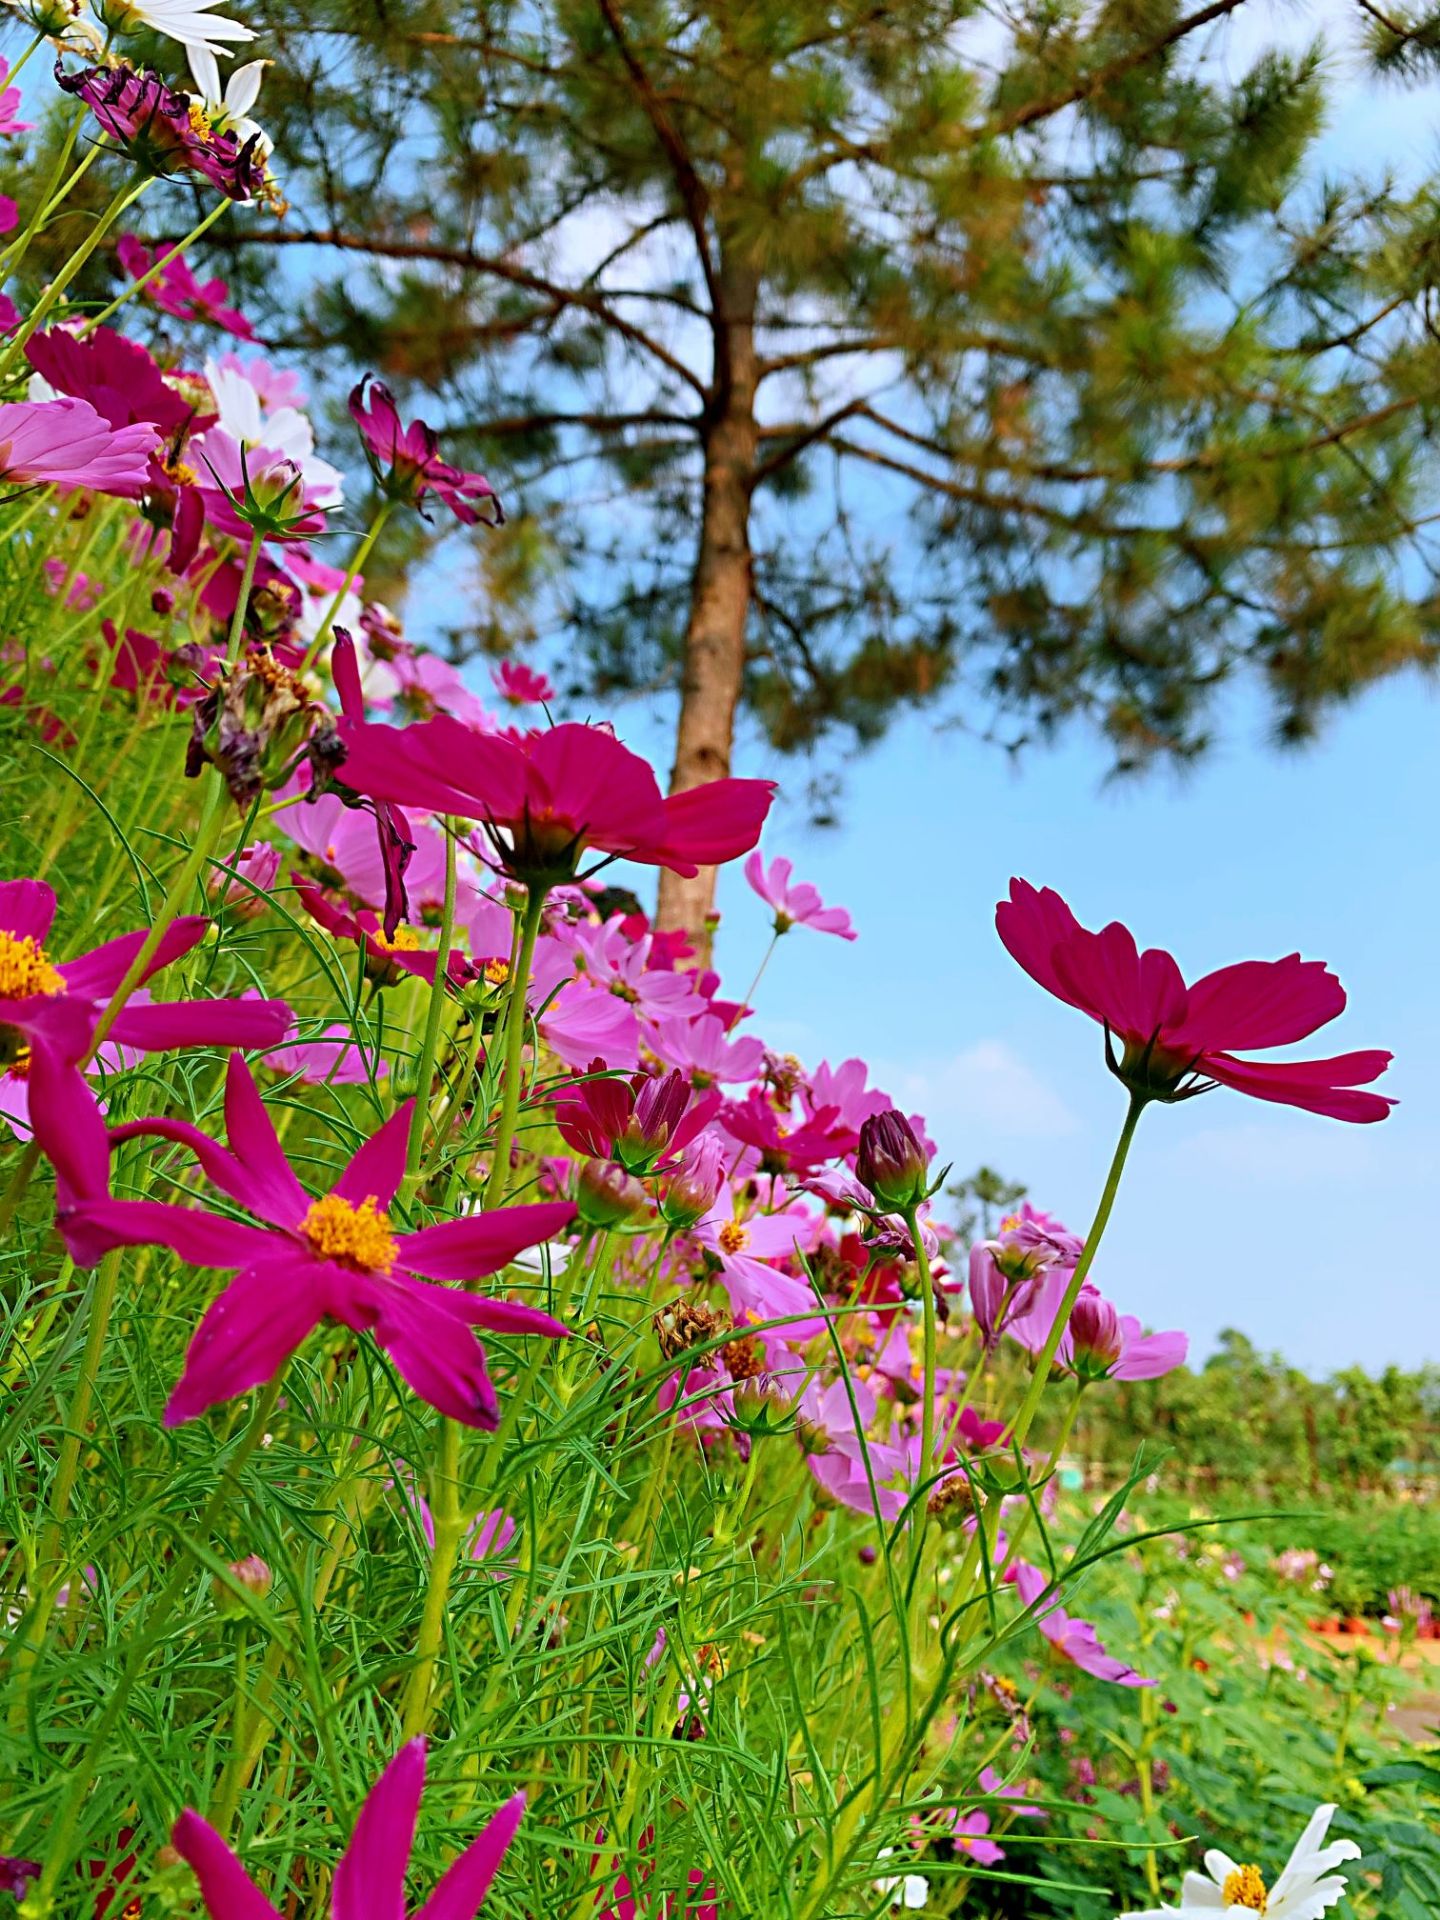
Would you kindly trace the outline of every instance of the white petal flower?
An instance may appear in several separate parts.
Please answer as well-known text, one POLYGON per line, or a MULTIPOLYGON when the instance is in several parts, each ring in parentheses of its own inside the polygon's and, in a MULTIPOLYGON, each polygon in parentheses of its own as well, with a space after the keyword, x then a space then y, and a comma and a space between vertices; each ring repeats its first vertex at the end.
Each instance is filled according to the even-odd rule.
POLYGON ((217 132, 231 134, 243 145, 256 138, 261 154, 269 156, 274 143, 249 116, 258 98, 265 69, 271 63, 265 59, 253 61, 235 69, 223 84, 215 55, 209 46, 191 44, 186 47, 190 70, 210 123, 217 132))
POLYGON ((142 26, 150 28, 186 46, 214 51, 230 43, 247 42, 255 37, 254 32, 237 20, 209 11, 219 0, 97 0, 96 12, 107 27, 122 34, 142 26))
POLYGON ((1226 1911, 1240 1916, 1247 1912, 1265 1916, 1265 1920, 1319 1920, 1347 1894, 1346 1877, 1334 1870, 1344 1862, 1361 1858, 1361 1849, 1350 1839, 1324 1844, 1336 1806, 1323 1804, 1316 1810, 1273 1888, 1268 1889, 1257 1866, 1237 1863, 1218 1849, 1205 1854, 1206 1874, 1187 1873, 1183 1884, 1180 1905, 1124 1915, 1120 1920, 1184 1920, 1226 1911))

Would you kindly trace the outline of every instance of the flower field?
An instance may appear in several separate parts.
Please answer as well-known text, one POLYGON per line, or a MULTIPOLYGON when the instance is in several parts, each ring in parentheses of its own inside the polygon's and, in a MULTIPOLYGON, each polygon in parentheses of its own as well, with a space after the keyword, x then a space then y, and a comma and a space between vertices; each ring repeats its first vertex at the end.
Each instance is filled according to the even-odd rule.
MULTIPOLYGON (((1321 961, 1246 957, 1198 979, 1115 920, 1093 931, 1052 886, 995 875, 995 958, 1074 1011, 1073 1043, 1113 1085, 1115 1154, 1089 1220, 1063 1223, 1027 1199, 962 1229, 944 1140, 895 1104, 839 1031, 826 1058, 800 1060, 767 1039, 766 966, 777 941, 856 940, 848 911, 797 877, 771 826, 772 783, 725 776, 670 793, 605 714, 565 720, 544 673, 508 658, 483 682, 414 642, 365 581, 382 530, 419 514, 485 539, 507 504, 440 434, 355 368, 347 472, 319 458, 303 366, 261 356, 227 284, 204 268, 204 230, 230 206, 278 201, 255 64, 218 71, 248 30, 189 0, 147 0, 112 18, 36 0, 17 70, 53 65, 66 134, 34 203, 0 202, 10 297, 0 315, 0 1579, 0 1910, 45 1916, 502 1920, 824 1920, 912 1911, 986 1919, 1246 1910, 1279 1919, 1425 1920, 1440 1911, 1440 1664, 1429 1664, 1440 1567, 1434 1460, 1388 1485, 1389 1427, 1367 1472, 1354 1426, 1309 1415, 1310 1469, 1215 1464, 1264 1371, 1191 1374, 1184 1330, 1150 1329, 1105 1291, 1104 1241, 1135 1134, 1196 1095, 1290 1107, 1317 1129, 1384 1122, 1386 1050, 1325 1052, 1346 993, 1321 961), (708 937, 651 919, 655 877, 729 866, 744 893, 717 972, 708 937), (99 152, 127 171, 69 260, 32 287, 26 264, 99 152), (188 240, 142 244, 130 210, 159 181, 200 189, 205 214, 188 240), (67 297, 102 245, 117 277, 109 304, 67 297), (159 73, 125 57, 132 14, 173 56, 159 73)), ((6 69, 4 136, 28 110, 6 69)), ((1356 1010, 1383 1043, 1384 1008, 1356 1010)))

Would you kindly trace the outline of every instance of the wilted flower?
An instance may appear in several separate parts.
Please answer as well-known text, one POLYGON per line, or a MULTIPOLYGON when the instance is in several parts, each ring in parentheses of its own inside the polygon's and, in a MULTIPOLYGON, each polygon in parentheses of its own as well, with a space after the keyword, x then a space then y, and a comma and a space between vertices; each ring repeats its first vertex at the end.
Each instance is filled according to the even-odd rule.
POLYGON ((418 420, 403 428, 393 395, 383 383, 366 378, 351 391, 349 409, 360 431, 369 464, 379 484, 391 498, 413 505, 424 515, 423 500, 433 492, 463 524, 474 524, 482 517, 472 502, 485 501, 490 524, 502 524, 504 515, 494 490, 482 475, 456 468, 440 458, 438 434, 418 420), (371 385, 368 406, 366 398, 367 383, 371 385))
POLYGON ((219 771, 238 805, 249 806, 262 791, 284 785, 309 745, 316 744, 322 752, 335 731, 332 717, 293 670, 277 661, 267 648, 219 671, 213 686, 195 708, 185 767, 187 777, 195 778, 207 762, 219 771))

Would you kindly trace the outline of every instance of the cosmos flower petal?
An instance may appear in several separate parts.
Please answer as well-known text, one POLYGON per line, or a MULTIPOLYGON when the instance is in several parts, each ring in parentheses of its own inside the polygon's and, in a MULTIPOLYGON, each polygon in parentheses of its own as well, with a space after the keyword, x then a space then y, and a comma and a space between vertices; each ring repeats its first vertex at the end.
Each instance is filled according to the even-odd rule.
POLYGON ((483 1347, 470 1331, 461 1327, 447 1307, 431 1302, 417 1289, 398 1287, 387 1289, 374 1328, 375 1337, 416 1394, 447 1417, 471 1427, 493 1432, 499 1423, 498 1400, 486 1366, 483 1347))
POLYGON ((1314 1062, 1246 1062, 1221 1054, 1207 1056, 1203 1068, 1210 1077, 1235 1090, 1266 1101, 1293 1106, 1333 1118, 1362 1124, 1383 1120, 1397 1102, 1387 1096, 1356 1090, 1385 1071, 1393 1057, 1387 1052, 1374 1049, 1314 1062))
POLYGON ((18 939, 31 938, 38 944, 43 944, 49 933, 55 915, 57 900, 55 892, 45 881, 24 877, 0 883, 0 927, 11 933, 18 939))
POLYGON ((116 1042, 148 1052, 199 1046, 265 1048, 282 1041, 294 1023, 292 1009, 282 1000, 235 999, 156 1002, 123 1008, 112 1024, 111 1033, 116 1042))
POLYGON ((336 1870, 332 1898, 332 1920, 404 1920, 404 1886, 426 1767, 426 1748, 423 1736, 403 1746, 372 1788, 357 1819, 352 1837, 336 1870))
POLYGON ((391 1204, 404 1176, 408 1137, 414 1101, 405 1102, 357 1151, 332 1189, 337 1196, 356 1206, 372 1197, 382 1210, 391 1204))
POLYGON ((209 1408, 270 1380, 319 1323, 327 1305, 319 1293, 317 1264, 298 1250, 290 1257, 275 1252, 274 1236, 266 1236, 269 1244, 257 1263, 243 1272, 211 1303, 191 1340, 182 1374, 165 1408, 165 1424, 170 1427, 197 1417, 209 1408))
POLYGON ((1224 967, 1200 978, 1189 989, 1184 1031, 1193 1037, 1198 1049, 1230 1051, 1260 1049, 1299 1042, 1340 1015, 1346 1007, 1346 995, 1337 977, 1321 962, 1305 962, 1296 953, 1277 961, 1247 961, 1224 967))
POLYGON ((274 1235, 265 1230, 195 1206, 177 1205, 161 1201, 97 1198, 85 1198, 58 1213, 57 1221, 76 1264, 89 1267, 117 1246, 164 1245, 192 1264, 216 1269, 239 1268, 274 1246, 274 1235))
MULTIPOLYGON (((116 938, 58 967, 71 994, 107 999, 118 987, 150 935, 145 928, 116 938)), ((141 985, 175 960, 190 952, 203 938, 210 922, 203 916, 185 916, 174 921, 163 936, 137 983, 141 985)))
POLYGON ((570 1327, 539 1309, 517 1302, 473 1294, 459 1288, 410 1279, 405 1286, 407 1292, 459 1321, 494 1332, 519 1335, 535 1333, 555 1337, 569 1337, 570 1327))
POLYGON ((239 1053, 232 1053, 228 1064, 225 1093, 225 1122, 232 1153, 245 1173, 251 1210, 278 1224, 296 1225, 306 1214, 310 1201, 282 1150, 276 1131, 248 1067, 239 1053))
POLYGON ((414 1920, 473 1920, 514 1837, 526 1808, 526 1795, 521 1791, 502 1805, 473 1843, 452 1863, 414 1920))
POLYGON ((401 1258, 404 1266, 431 1279, 461 1281, 493 1273, 510 1263, 521 1251, 553 1237, 571 1223, 576 1209, 569 1202, 550 1202, 516 1207, 462 1217, 403 1236, 401 1258))
POLYGON ((82 1197, 103 1196, 108 1192, 109 1144, 103 1120, 94 1097, 79 1070, 45 1045, 33 1047, 29 1075, 29 1113, 35 1139, 54 1167, 59 1185, 58 1204, 66 1207, 82 1197))
POLYGON ((223 1838, 193 1810, 185 1809, 174 1824, 171 1839, 176 1850, 195 1872, 202 1896, 214 1920, 280 1920, 276 1909, 266 1900, 223 1838))

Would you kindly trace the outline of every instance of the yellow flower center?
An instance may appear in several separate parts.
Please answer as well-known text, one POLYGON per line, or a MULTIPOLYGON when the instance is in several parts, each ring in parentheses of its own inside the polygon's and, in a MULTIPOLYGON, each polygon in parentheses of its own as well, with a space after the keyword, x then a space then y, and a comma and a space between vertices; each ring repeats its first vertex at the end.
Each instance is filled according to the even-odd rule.
POLYGON ((399 1250, 386 1212, 378 1207, 376 1196, 367 1196, 358 1208, 333 1192, 312 1203, 300 1228, 316 1252, 323 1257, 375 1272, 388 1273, 399 1250))
POLYGON ((372 935, 375 944, 387 951, 396 952, 411 952, 420 950, 421 943, 418 932, 411 927, 399 926, 393 936, 387 936, 382 928, 377 928, 372 935))
POLYGON ((43 948, 29 935, 19 937, 0 929, 0 999, 26 999, 34 997, 52 997, 66 992, 65 981, 57 968, 50 963, 43 948))
POLYGON ((735 1255, 749 1245, 750 1235, 748 1228, 737 1222, 725 1222, 720 1228, 717 1237, 721 1251, 728 1255, 735 1255))
POLYGON ((486 962, 483 969, 484 978, 491 986, 500 987, 506 984, 510 975, 510 966, 507 960, 495 958, 486 962))
POLYGON ((1020 1215, 1012 1213, 1004 1217, 999 1224, 999 1230, 1002 1234, 1015 1231, 1021 1224, 1020 1215))
POLYGON ((1268 1909, 1268 1893, 1258 1867, 1251 1863, 1239 1867, 1227 1876, 1222 1889, 1222 1899, 1227 1908, 1242 1908, 1264 1915, 1268 1909))

